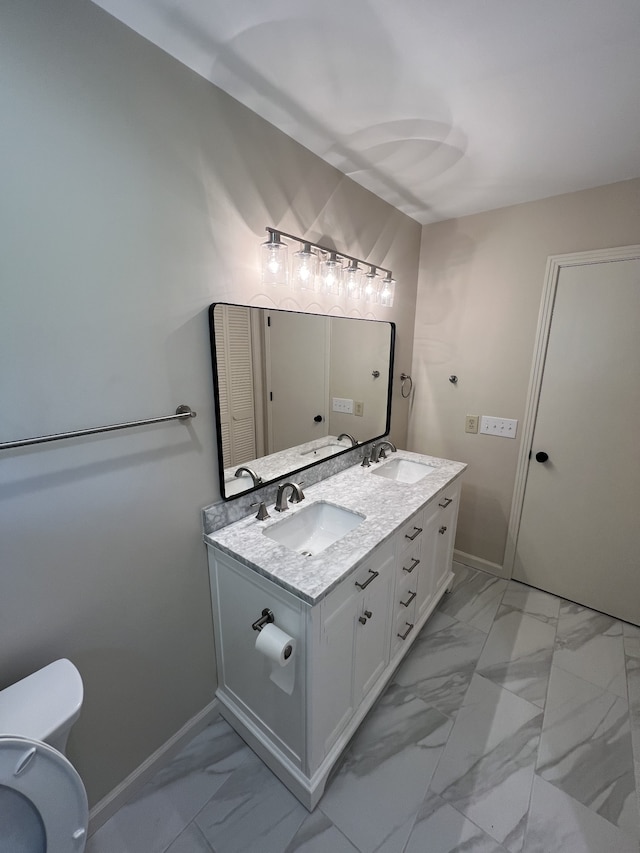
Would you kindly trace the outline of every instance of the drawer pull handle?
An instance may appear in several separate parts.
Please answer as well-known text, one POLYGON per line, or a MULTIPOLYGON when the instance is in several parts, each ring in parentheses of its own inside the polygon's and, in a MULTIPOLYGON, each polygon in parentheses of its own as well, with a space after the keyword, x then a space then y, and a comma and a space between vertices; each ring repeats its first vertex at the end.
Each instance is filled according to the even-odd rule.
POLYGON ((447 530, 447 526, 441 526, 439 529, 439 533, 442 534, 444 534, 447 530))
POLYGON ((362 590, 366 588, 380 573, 369 568, 370 577, 363 583, 355 581, 355 585, 362 590))
POLYGON ((405 534, 405 538, 406 538, 412 541, 416 539, 418 535, 422 532, 423 529, 419 527, 414 526, 414 528, 413 528, 415 532, 413 535, 405 534))
POLYGON ((372 616, 372 612, 368 610, 364 610, 364 615, 359 617, 359 622, 364 625, 367 623, 367 619, 370 619, 372 616))
POLYGON ((420 560, 413 557, 412 564, 409 568, 403 566, 403 570, 408 573, 411 573, 416 567, 420 562, 420 560))
POLYGON ((401 600, 400 599, 400 604, 403 606, 408 607, 411 602, 415 599, 417 594, 415 591, 410 591, 409 589, 410 595, 406 602, 401 600))
POLYGON ((404 634, 398 632, 397 636, 403 640, 405 640, 413 628, 415 624, 406 622, 405 624, 408 626, 404 634))
POLYGON ((450 504, 452 503, 453 499, 447 498, 445 497, 443 501, 443 502, 438 504, 440 507, 445 508, 450 504))

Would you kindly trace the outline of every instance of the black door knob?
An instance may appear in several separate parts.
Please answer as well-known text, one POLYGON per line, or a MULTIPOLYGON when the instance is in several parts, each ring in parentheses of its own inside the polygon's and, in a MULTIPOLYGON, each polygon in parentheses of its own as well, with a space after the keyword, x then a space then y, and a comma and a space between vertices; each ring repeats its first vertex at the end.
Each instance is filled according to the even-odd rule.
POLYGON ((314 422, 318 423, 322 422, 323 418, 322 415, 319 414, 314 417, 314 422))
POLYGON ((549 457, 547 453, 543 451, 540 451, 536 453, 535 457, 536 461, 540 463, 544 463, 548 461, 549 457))

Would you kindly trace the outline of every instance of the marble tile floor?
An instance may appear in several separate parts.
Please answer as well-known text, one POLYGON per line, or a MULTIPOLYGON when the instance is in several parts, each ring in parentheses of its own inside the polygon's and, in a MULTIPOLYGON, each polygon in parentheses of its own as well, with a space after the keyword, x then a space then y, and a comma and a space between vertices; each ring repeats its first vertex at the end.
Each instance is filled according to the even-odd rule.
POLYGON ((640 629, 554 596, 456 564, 455 588, 445 597, 344 753, 317 808, 310 815, 220 717, 199 734, 130 801, 89 839, 87 853, 400 853, 629 853, 640 850, 639 791, 640 757, 640 629))

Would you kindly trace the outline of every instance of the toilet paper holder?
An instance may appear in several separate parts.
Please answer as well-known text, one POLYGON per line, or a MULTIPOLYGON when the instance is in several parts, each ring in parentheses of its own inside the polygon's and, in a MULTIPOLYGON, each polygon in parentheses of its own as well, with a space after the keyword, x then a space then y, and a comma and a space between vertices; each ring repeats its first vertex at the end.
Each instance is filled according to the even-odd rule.
POLYGON ((269 623, 275 623, 275 618, 273 613, 270 609, 266 608, 262 610, 262 616, 252 623, 252 629, 259 632, 269 623))

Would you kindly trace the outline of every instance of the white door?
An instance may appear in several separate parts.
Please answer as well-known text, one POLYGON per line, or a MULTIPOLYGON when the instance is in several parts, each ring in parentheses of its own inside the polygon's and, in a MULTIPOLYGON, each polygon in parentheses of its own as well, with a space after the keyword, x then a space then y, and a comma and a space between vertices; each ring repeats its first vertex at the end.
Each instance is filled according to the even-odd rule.
POLYGON ((323 316, 282 311, 267 312, 265 335, 266 345, 269 452, 274 453, 328 435, 328 366, 329 318, 323 316))
POLYGON ((636 624, 640 624, 640 258, 562 266, 559 271, 538 405, 531 445, 513 573, 515 579, 636 624))

